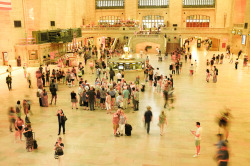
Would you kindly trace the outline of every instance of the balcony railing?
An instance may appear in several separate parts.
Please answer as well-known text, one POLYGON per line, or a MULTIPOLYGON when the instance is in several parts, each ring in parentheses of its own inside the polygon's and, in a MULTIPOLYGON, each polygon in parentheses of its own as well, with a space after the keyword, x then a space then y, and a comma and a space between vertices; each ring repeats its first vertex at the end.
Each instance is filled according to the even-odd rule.
POLYGON ((163 35, 157 34, 139 34, 134 36, 136 38, 158 38, 163 35))
POLYGON ((90 33, 91 31, 91 34, 96 33, 117 33, 115 34, 123 33, 127 33, 134 34, 136 30, 138 38, 139 37, 155 37, 160 35, 161 36, 165 34, 174 34, 178 33, 183 34, 207 34, 211 33, 216 34, 221 34, 230 33, 230 29, 228 28, 218 28, 198 27, 189 27, 185 28, 171 27, 162 27, 160 31, 154 31, 152 30, 150 34, 148 32, 150 31, 139 31, 139 28, 134 27, 84 27, 86 28, 82 28, 82 32, 85 33, 90 33))

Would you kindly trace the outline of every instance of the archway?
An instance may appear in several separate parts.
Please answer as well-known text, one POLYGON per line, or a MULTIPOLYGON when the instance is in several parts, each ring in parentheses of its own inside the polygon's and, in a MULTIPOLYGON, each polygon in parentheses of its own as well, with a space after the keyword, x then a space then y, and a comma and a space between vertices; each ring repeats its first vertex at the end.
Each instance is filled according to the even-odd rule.
POLYGON ((144 52, 146 52, 146 50, 145 50, 147 46, 147 53, 153 54, 157 54, 156 48, 160 48, 160 44, 155 43, 151 42, 144 42, 136 44, 136 52, 138 53, 142 50, 144 52))

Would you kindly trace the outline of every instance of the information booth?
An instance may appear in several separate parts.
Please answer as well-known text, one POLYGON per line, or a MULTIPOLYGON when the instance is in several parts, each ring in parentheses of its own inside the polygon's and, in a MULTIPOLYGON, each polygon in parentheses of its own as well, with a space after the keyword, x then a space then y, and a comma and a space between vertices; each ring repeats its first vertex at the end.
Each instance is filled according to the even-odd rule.
POLYGON ((133 58, 129 59, 119 58, 111 58, 113 59, 108 59, 108 63, 109 67, 113 69, 114 70, 137 70, 144 69, 145 67, 145 59, 137 59, 133 58))

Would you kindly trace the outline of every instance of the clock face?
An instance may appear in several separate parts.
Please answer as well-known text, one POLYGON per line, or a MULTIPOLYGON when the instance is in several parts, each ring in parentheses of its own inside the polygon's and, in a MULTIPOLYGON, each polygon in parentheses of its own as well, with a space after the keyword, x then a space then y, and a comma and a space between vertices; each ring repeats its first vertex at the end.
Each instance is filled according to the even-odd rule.
POLYGON ((124 47, 124 51, 127 52, 129 51, 129 47, 124 47))

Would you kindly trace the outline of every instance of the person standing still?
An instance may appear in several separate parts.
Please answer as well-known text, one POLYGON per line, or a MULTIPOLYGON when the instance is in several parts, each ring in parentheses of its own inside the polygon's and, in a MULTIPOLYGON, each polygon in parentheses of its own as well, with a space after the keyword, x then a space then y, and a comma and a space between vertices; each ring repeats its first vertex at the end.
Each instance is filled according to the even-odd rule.
POLYGON ((195 131, 191 131, 191 132, 195 137, 195 144, 197 152, 193 157, 198 157, 200 154, 200 143, 202 132, 202 128, 200 126, 200 122, 196 122, 196 124, 197 130, 195 131))
POLYGON ((119 128, 120 114, 121 110, 119 109, 118 108, 117 113, 116 111, 113 115, 113 124, 114 136, 119 137, 119 134, 117 132, 118 126, 119 128))
POLYGON ((138 111, 139 109, 139 91, 137 88, 134 94, 134 111, 138 111))
POLYGON ((77 104, 77 96, 75 92, 73 90, 71 93, 71 98, 72 108, 73 110, 73 105, 75 105, 76 109, 78 109, 77 104))
POLYGON ((121 82, 122 76, 120 72, 121 71, 119 71, 116 76, 117 78, 117 83, 121 82))
POLYGON ((56 106, 57 95, 56 91, 57 93, 57 88, 56 90, 54 83, 53 86, 50 90, 52 95, 50 106, 51 105, 52 105, 53 100, 55 97, 55 104, 56 106))
POLYGON ((58 109, 56 116, 58 117, 58 121, 59 127, 58 135, 60 135, 61 131, 61 126, 63 129, 63 134, 65 134, 65 127, 64 114, 62 109, 60 109, 59 111, 58 109))
POLYGON ((123 110, 121 110, 120 114, 120 118, 119 122, 120 132, 121 136, 123 136, 124 132, 125 125, 127 121, 127 119, 126 115, 125 115, 123 110))
POLYGON ((90 107, 90 111, 94 111, 95 110, 94 107, 96 93, 95 92, 93 89, 93 87, 91 86, 89 91, 87 93, 88 96, 87 96, 89 100, 90 107))
POLYGON ((109 72, 110 76, 110 82, 113 81, 114 81, 114 79, 115 73, 113 69, 111 68, 109 72))
POLYGON ((150 122, 152 121, 153 117, 152 110, 151 112, 151 107, 149 106, 147 106, 147 110, 144 115, 145 126, 147 129, 147 134, 149 134, 150 128, 150 122))
POLYGON ((127 87, 124 87, 123 94, 123 108, 126 109, 127 109, 128 105, 129 91, 128 92, 127 87))

